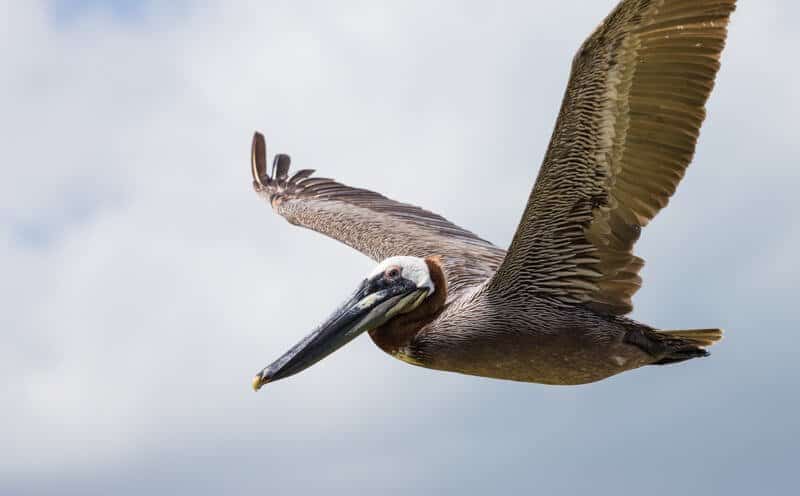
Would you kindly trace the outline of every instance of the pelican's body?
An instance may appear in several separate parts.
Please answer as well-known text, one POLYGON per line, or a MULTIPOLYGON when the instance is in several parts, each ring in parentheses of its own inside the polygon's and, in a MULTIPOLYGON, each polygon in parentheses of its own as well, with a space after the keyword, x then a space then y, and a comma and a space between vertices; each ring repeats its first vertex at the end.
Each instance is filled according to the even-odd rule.
POLYGON ((254 387, 298 373, 365 331, 382 350, 403 361, 429 368, 511 380, 567 385, 593 382, 643 365, 672 363, 707 355, 705 348, 722 337, 719 329, 660 331, 623 316, 632 310, 631 297, 641 284, 638 273, 644 262, 631 251, 643 228, 667 203, 692 158, 707 99, 712 88, 735 0, 624 0, 581 46, 573 61, 571 77, 551 142, 512 244, 507 252, 431 212, 385 198, 380 194, 312 176, 313 171, 303 169, 289 178, 289 156, 276 155, 272 175, 266 172, 266 149, 261 134, 254 136, 252 169, 255 190, 292 224, 303 226, 337 239, 381 262, 364 280, 348 302, 317 330, 256 376, 254 387))
POLYGON ((654 356, 625 341, 628 332, 637 332, 641 326, 623 317, 604 319, 589 310, 564 310, 556 308, 547 300, 535 298, 517 305, 513 302, 487 300, 485 294, 479 292, 455 302, 431 322, 412 334, 400 346, 394 347, 392 340, 381 334, 382 328, 372 332, 371 336, 377 345, 395 357, 413 364, 435 369, 496 378, 557 385, 571 385, 593 382, 621 372, 655 362, 654 356), (495 312, 488 316, 482 309, 491 304, 495 312))

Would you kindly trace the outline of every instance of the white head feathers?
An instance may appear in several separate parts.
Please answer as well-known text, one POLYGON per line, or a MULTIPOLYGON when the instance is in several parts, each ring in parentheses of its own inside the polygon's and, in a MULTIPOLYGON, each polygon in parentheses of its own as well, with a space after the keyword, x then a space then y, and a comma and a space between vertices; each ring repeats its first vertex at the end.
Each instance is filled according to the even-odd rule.
POLYGON ((394 256, 386 259, 379 263, 370 273, 368 279, 394 268, 400 269, 402 277, 415 283, 418 288, 428 288, 428 295, 434 293, 435 287, 430 275, 427 263, 421 258, 410 256, 394 256))

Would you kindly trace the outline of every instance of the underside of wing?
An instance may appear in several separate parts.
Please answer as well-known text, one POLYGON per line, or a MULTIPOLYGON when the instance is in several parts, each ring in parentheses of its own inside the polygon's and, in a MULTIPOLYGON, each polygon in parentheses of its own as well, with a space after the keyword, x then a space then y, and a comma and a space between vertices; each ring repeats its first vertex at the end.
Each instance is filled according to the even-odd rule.
POLYGON ((267 199, 275 211, 293 224, 311 229, 344 243, 378 261, 397 255, 424 257, 436 255, 441 256, 451 296, 467 286, 482 282, 491 277, 504 258, 505 251, 448 221, 441 216, 411 205, 391 200, 376 192, 347 186, 327 178, 313 177, 314 170, 300 170, 289 177, 290 158, 286 155, 275 155, 271 176, 266 171, 266 148, 263 136, 255 132, 252 149, 253 184, 255 191, 267 199))
POLYGON ((712 90, 727 32, 728 17, 735 7, 735 0, 624 0, 584 43, 574 58, 570 79, 551 142, 506 260, 489 286, 496 291, 535 292, 569 304, 583 304, 606 314, 623 314, 632 311, 631 297, 642 284, 638 273, 644 262, 631 251, 643 227, 664 207, 675 190, 693 156, 708 97, 712 90))

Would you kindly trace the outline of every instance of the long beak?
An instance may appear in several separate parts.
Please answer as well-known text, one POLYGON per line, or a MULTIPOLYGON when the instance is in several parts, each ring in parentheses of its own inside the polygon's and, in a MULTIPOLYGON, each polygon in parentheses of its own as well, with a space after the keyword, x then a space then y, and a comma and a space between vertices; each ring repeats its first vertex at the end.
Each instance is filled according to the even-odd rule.
POLYGON ((352 296, 320 326, 278 359, 255 375, 252 382, 253 389, 257 391, 265 384, 294 375, 309 367, 335 351, 365 331, 378 327, 410 305, 419 303, 426 293, 427 289, 417 289, 411 281, 402 280, 397 284, 377 290, 371 280, 365 280, 352 296))

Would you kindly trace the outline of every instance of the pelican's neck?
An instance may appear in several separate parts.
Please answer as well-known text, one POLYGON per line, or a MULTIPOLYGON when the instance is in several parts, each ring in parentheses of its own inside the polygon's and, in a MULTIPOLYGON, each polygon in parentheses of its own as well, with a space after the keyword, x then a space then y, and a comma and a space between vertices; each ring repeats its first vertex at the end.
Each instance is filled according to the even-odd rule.
POLYGON ((396 357, 399 350, 407 345, 411 340, 423 327, 434 319, 445 305, 447 294, 447 284, 440 256, 432 256, 425 259, 434 287, 434 293, 415 309, 408 313, 399 315, 381 326, 369 332, 370 336, 378 347, 396 357))

